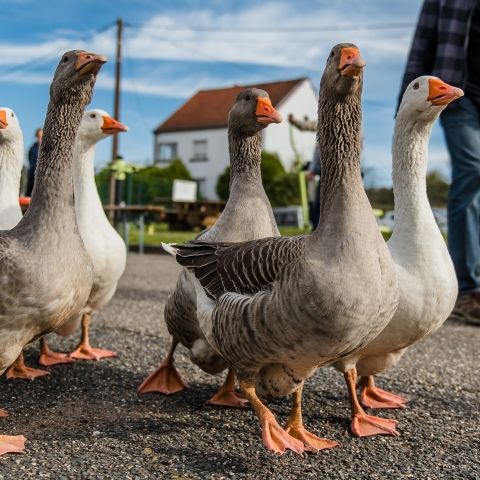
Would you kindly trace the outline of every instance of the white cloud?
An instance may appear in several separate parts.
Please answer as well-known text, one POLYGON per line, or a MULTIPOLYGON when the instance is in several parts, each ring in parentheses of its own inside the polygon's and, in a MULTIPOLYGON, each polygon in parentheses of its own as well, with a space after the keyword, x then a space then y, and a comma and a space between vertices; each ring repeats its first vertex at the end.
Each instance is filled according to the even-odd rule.
MULTIPOLYGON (((338 42, 347 40, 358 44, 369 62, 381 62, 387 59, 404 57, 408 48, 411 30, 352 30, 309 32, 308 29, 319 29, 323 26, 345 26, 345 15, 341 6, 326 8, 319 6, 312 6, 309 12, 299 11, 294 2, 284 3, 270 2, 253 6, 236 12, 219 14, 212 8, 197 9, 187 13, 174 11, 157 15, 137 29, 126 28, 125 53, 135 59, 156 59, 202 61, 219 61, 268 65, 286 67, 304 67, 317 71, 331 46, 338 42), (304 27, 304 33, 251 31, 247 34, 230 31, 210 31, 211 28, 226 29, 233 26, 237 29, 287 28, 304 27), (202 31, 189 29, 186 25, 194 25, 208 30, 202 31)), ((65 30, 58 30, 52 34, 53 38, 34 44, 0 43, 0 65, 16 65, 40 58, 55 59, 67 48, 84 48, 113 56, 115 50, 114 35, 112 30, 94 34, 90 40, 65 30)), ((372 17, 359 8, 349 25, 372 24, 372 17)), ((375 18, 374 24, 392 23, 392 18, 379 11, 375 18)), ((414 18, 400 19, 394 21, 410 20, 414 18)))

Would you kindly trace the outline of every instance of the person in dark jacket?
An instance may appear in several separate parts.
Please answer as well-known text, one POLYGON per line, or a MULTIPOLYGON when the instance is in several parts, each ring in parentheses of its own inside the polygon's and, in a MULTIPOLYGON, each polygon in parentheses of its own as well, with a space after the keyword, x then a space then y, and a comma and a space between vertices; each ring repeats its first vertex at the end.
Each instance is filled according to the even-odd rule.
POLYGON ((321 176, 320 161, 320 152, 318 143, 316 141, 312 160, 310 163, 307 174, 307 180, 315 183, 315 194, 312 202, 310 202, 310 221, 312 225, 312 232, 317 228, 319 222, 320 212, 320 180, 321 176))
POLYGON ((464 90, 466 95, 450 105, 441 115, 441 122, 450 156, 452 168, 452 180, 448 200, 448 246, 455 268, 459 284, 459 294, 453 315, 480 326, 480 53, 480 0, 424 0, 407 63, 400 92, 400 100, 406 87, 412 80, 421 75, 434 75, 446 82, 464 90))
POLYGON ((43 129, 39 128, 35 131, 36 142, 30 147, 28 154, 29 167, 28 176, 28 180, 26 192, 27 197, 31 196, 33 189, 35 177, 35 173, 37 162, 38 154, 42 139, 43 133, 43 129))

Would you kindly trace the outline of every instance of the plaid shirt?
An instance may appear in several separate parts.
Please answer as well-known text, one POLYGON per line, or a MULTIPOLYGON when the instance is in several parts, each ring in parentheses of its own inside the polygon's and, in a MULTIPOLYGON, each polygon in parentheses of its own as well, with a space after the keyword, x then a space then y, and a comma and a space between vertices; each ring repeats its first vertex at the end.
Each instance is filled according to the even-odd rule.
POLYGON ((424 1, 411 47, 400 91, 399 102, 400 103, 403 93, 410 82, 421 75, 432 75, 437 76, 447 83, 465 89, 467 77, 467 49, 470 24, 473 14, 479 0, 424 0, 424 1))

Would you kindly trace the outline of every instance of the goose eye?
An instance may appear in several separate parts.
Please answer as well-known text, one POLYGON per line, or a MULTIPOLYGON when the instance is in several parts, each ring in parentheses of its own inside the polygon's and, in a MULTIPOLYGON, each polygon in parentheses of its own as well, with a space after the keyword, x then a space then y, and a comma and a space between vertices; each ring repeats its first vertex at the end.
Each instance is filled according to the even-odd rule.
POLYGON ((96 117, 96 115, 94 114, 90 114, 90 118, 92 118, 92 119, 96 117))
POLYGON ((11 112, 11 117, 14 118, 15 116, 13 112, 11 112))
POLYGON ((419 83, 417 82, 413 85, 413 89, 416 90, 420 89, 419 88, 419 83))
POLYGON ((334 57, 334 52, 332 49, 330 56, 330 57, 334 57))
POLYGON ((248 94, 245 98, 246 101, 250 101, 251 98, 248 94))
POLYGON ((62 60, 64 63, 68 62, 68 56, 64 56, 62 60))

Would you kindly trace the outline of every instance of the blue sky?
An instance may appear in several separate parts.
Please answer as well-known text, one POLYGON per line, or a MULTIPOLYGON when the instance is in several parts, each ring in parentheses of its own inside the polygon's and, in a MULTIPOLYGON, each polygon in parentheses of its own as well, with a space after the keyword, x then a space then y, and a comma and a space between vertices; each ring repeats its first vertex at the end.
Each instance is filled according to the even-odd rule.
MULTIPOLYGON (((130 126, 130 132, 120 137, 120 151, 129 162, 147 163, 152 161, 153 141, 152 130, 197 89, 237 84, 269 81, 308 76, 318 85, 326 56, 332 45, 342 41, 357 43, 367 63, 363 98, 365 147, 363 162, 367 170, 369 183, 390 184, 390 151, 394 111, 404 64, 421 1, 387 2, 383 0, 310 0, 282 1, 180 0, 172 1, 154 0, 102 2, 97 0, 65 1, 0 0, 0 106, 8 106, 16 111, 21 121, 27 146, 32 142, 34 128, 42 125, 48 98, 48 88, 54 69, 63 51, 75 48, 82 48, 107 55, 111 59, 100 75, 91 107, 112 111, 115 39, 114 22, 120 15, 126 23, 124 46, 123 89, 120 119, 130 126)), ((449 173, 448 160, 441 132, 437 125, 430 146, 430 168, 440 170, 446 177, 449 173)), ((105 140, 97 150, 97 165, 106 164, 110 155, 110 140, 105 140)))

